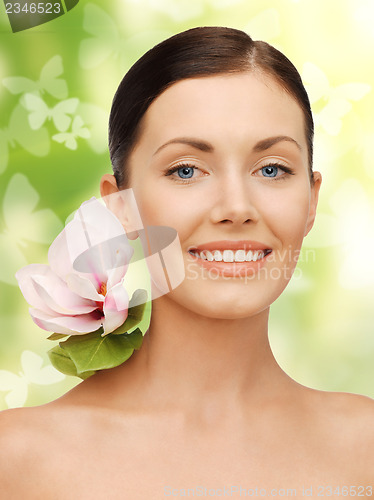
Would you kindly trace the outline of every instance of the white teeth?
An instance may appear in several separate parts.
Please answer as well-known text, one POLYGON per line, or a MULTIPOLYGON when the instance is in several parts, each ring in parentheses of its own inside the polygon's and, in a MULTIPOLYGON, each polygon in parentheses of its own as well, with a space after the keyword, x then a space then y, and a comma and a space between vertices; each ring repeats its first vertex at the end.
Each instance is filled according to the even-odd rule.
POLYGON ((223 261, 226 262, 233 262, 234 260, 234 252, 231 250, 224 250, 223 253, 223 261))
POLYGON ((205 252, 204 250, 200 252, 200 258, 204 259, 202 260, 207 260, 206 251, 205 252))
POLYGON ((208 262, 209 261, 213 261, 213 255, 210 251, 206 250, 205 252, 207 257, 208 262))
POLYGON ((237 250, 235 253, 235 261, 240 262, 244 262, 245 260, 246 255, 245 250, 244 250, 240 249, 242 250, 237 250))
POLYGON ((248 262, 252 261, 256 262, 257 260, 261 259, 265 256, 265 252, 260 250, 253 251, 249 250, 247 253, 244 249, 240 249, 236 251, 230 250, 219 251, 221 250, 208 251, 210 250, 194 251, 190 253, 204 260, 220 262, 222 261, 227 262, 248 262))
POLYGON ((214 260, 218 262, 223 260, 223 257, 221 252, 217 250, 215 250, 213 256, 214 254, 214 260))

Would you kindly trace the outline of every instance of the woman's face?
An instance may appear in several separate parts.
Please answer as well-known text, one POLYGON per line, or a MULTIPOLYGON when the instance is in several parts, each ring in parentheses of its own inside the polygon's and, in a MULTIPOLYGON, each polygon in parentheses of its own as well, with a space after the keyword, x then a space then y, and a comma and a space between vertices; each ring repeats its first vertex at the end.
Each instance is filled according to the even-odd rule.
POLYGON ((130 159, 130 186, 133 190, 144 225, 170 226, 178 232, 185 266, 185 278, 182 284, 162 299, 176 302, 188 310, 212 318, 240 318, 255 314, 267 308, 280 294, 287 284, 295 267, 303 238, 313 225, 321 177, 316 171, 314 188, 310 185, 303 113, 297 102, 269 77, 250 73, 240 74, 189 79, 178 82, 162 93, 149 107, 143 119, 140 137, 130 159), (217 262, 213 259, 252 259, 252 262, 217 262), (260 249, 266 250, 265 256, 253 262, 254 253, 260 249), (188 251, 197 248, 198 252, 193 255, 188 251))

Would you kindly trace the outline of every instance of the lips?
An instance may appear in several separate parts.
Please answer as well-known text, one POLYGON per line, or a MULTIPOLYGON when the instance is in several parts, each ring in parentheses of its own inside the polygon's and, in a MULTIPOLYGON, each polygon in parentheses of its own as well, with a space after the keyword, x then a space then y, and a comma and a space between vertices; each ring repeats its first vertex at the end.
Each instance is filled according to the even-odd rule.
POLYGON ((260 242, 251 240, 221 240, 219 241, 215 241, 209 242, 196 246, 192 246, 188 248, 189 252, 193 251, 200 252, 203 250, 207 250, 211 251, 218 250, 222 251, 227 250, 232 250, 234 251, 242 249, 246 251, 251 250, 261 250, 266 253, 270 253, 271 249, 269 246, 260 242))
POLYGON ((257 273, 265 264, 267 256, 273 251, 265 244, 257 241, 249 240, 222 240, 205 243, 197 246, 190 246, 188 251, 194 261, 207 270, 214 271, 218 274, 228 277, 237 277, 246 276, 257 273), (247 261, 233 261, 230 259, 211 259, 214 253, 214 257, 221 253, 223 257, 229 254, 234 254, 239 250, 246 252, 252 256, 256 255, 254 260, 248 257, 247 261))

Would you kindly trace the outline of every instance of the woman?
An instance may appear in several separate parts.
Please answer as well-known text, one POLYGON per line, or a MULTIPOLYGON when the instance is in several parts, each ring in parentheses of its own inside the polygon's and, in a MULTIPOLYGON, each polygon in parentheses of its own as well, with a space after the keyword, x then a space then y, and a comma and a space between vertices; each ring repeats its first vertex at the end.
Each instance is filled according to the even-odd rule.
MULTIPOLYGON (((371 398, 343 393, 328 393, 301 386, 284 373, 275 360, 268 341, 269 307, 289 283, 305 235, 313 227, 322 175, 312 169, 313 122, 308 98, 296 69, 285 56, 264 42, 253 42, 245 32, 227 28, 206 27, 192 29, 168 39, 145 54, 124 77, 114 98, 110 121, 110 148, 114 175, 104 174, 100 187, 103 197, 131 187, 144 225, 169 226, 178 232, 185 268, 185 278, 179 287, 153 301, 151 323, 140 350, 121 366, 95 374, 58 400, 43 406, 4 412, 1 419, 2 482, 6 498, 163 498, 167 496, 287 496, 341 496, 349 487, 349 495, 371 496, 374 476, 374 407, 371 398)), ((134 231, 133 222, 122 205, 108 203, 129 234, 134 231)))

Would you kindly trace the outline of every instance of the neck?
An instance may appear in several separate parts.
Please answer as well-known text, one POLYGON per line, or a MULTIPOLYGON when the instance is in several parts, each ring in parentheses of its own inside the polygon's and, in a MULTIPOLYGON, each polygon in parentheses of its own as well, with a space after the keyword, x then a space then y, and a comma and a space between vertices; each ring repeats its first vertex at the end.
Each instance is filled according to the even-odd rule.
POLYGON ((145 335, 142 347, 119 369, 130 372, 125 375, 134 380, 134 393, 131 397, 144 398, 144 405, 185 411, 187 413, 201 413, 219 415, 234 411, 239 412, 246 407, 265 403, 278 397, 293 382, 281 369, 274 358, 268 339, 268 325, 269 307, 254 316, 238 319, 217 319, 200 316, 169 300, 167 296, 163 296, 153 302, 150 327, 145 335))

